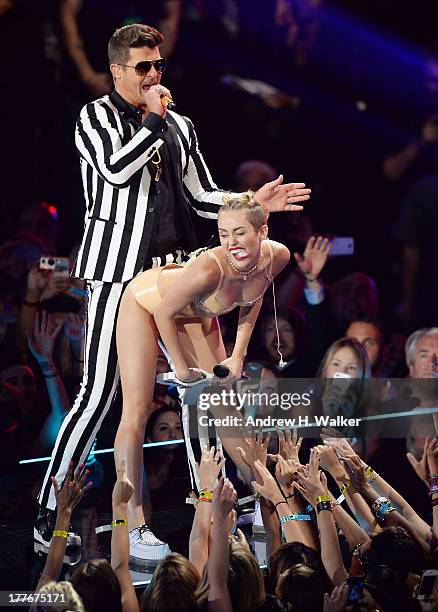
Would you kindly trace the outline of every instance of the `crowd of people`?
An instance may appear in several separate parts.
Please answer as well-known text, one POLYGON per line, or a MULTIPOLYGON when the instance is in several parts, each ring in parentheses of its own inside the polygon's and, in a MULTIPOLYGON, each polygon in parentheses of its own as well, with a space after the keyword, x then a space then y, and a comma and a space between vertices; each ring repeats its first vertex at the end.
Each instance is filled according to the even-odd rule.
MULTIPOLYGON (((122 16, 114 13, 101 34, 109 44, 111 75, 106 73, 101 40, 88 39, 101 6, 64 0, 60 14, 65 43, 77 84, 69 109, 77 115, 75 146, 80 158, 86 212, 83 242, 73 245, 66 211, 34 197, 11 222, 0 249, 0 515, 5 521, 32 505, 37 516, 33 535, 48 556, 35 590, 47 610, 56 595, 67 610, 199 610, 228 611, 287 610, 336 612, 344 610, 438 610, 437 544, 438 540, 438 312, 436 308, 436 122, 433 77, 429 83, 431 102, 417 138, 386 158, 381 167, 387 180, 397 185, 400 208, 394 234, 403 246, 399 267, 401 303, 397 311, 389 309, 391 286, 335 254, 332 226, 326 229, 308 212, 310 191, 304 183, 288 183, 268 162, 247 159, 236 169, 234 192, 217 189, 201 154, 193 122, 162 102, 172 100, 172 91, 160 83, 166 65, 162 57, 175 51, 182 3, 170 0, 162 3, 154 18, 168 38, 152 27, 132 24, 113 31, 122 16), (314 424, 297 430, 235 432, 219 426, 216 442, 204 431, 192 448, 197 396, 188 393, 217 363, 226 366, 226 377, 212 382, 229 390, 233 383, 264 398, 257 405, 245 404, 242 415, 257 418, 279 416, 274 399, 297 384, 312 397, 310 406, 299 405, 292 415, 314 424), (111 560, 95 559, 79 566, 68 581, 58 581, 66 548, 80 546, 81 536, 69 525, 74 510, 98 490, 113 489, 111 560), (173 551, 149 529, 155 512, 184 504, 190 488, 194 511, 188 558, 173 551), (259 567, 254 541, 238 516, 239 500, 252 496, 251 524, 259 513, 266 540, 267 568, 259 567), (151 582, 139 601, 128 569, 131 560, 158 563, 151 582), (319 416, 361 421, 332 429, 314 425, 319 416), (115 473, 92 451, 115 446, 115 473), (45 474, 38 463, 25 467, 20 461, 52 455, 45 474), (205 249, 195 234, 212 229, 216 240, 205 249), (155 375, 173 370, 174 385, 155 384, 155 375), (143 453, 143 442, 169 444, 143 453)), ((290 2, 278 1, 275 18, 301 70, 317 31, 319 2, 310 14, 293 13, 290 2)), ((13 2, 0 4, 0 22, 21 9, 13 2)), ((276 110, 278 92, 263 103, 276 110)), ((72 194, 81 181, 73 178, 72 194)))

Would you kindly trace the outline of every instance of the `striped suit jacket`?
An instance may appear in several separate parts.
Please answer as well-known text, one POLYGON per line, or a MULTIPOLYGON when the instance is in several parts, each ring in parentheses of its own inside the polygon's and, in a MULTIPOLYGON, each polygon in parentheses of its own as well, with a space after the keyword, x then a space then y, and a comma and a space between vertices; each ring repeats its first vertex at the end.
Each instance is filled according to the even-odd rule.
POLYGON ((152 179, 146 164, 163 144, 163 126, 173 130, 175 145, 172 157, 178 184, 177 205, 194 209, 199 216, 215 220, 225 192, 217 188, 199 150, 196 134, 192 123, 189 119, 171 111, 166 112, 166 122, 154 114, 150 114, 140 128, 125 118, 118 100, 124 100, 114 93, 109 96, 105 96, 84 106, 77 122, 75 136, 76 147, 79 153, 86 206, 84 235, 72 275, 85 279, 109 282, 123 282, 132 278, 141 270, 147 254, 152 231, 155 199, 150 197, 152 179))

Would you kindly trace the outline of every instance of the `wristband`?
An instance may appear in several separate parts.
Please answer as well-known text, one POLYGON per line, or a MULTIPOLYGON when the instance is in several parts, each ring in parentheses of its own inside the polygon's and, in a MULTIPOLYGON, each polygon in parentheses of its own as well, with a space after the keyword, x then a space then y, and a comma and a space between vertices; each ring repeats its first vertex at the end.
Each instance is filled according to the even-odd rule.
POLYGON ((365 476, 367 479, 369 483, 371 483, 379 477, 379 474, 376 473, 371 467, 372 466, 367 466, 366 470, 365 471, 365 476))
POLYGON ((67 539, 68 535, 68 532, 64 530, 59 530, 55 529, 53 532, 52 538, 53 537, 62 537, 66 539, 67 539))
POLYGON ((128 521, 125 519, 116 519, 111 522, 111 525, 114 529, 114 527, 123 526, 128 526, 128 521))
POLYGON ((53 373, 49 374, 45 374, 43 373, 44 378, 53 378, 58 376, 58 372, 56 371, 53 373))
POLYGON ((317 505, 317 513, 319 514, 320 512, 325 510, 332 511, 332 506, 330 501, 320 501, 317 505))
POLYGON ((323 502, 327 501, 331 502, 331 496, 329 495, 320 495, 322 496, 318 496, 316 499, 317 504, 321 502, 323 502))
POLYGON ((352 484, 351 480, 346 480, 346 482, 342 485, 339 487, 341 494, 345 496, 346 491, 352 486, 352 484))
POLYGON ((280 524, 284 524, 290 521, 310 521, 311 519, 310 515, 301 513, 297 513, 295 514, 291 514, 283 516, 280 519, 280 524))
POLYGON ((213 491, 206 489, 201 489, 199 492, 199 498, 203 498, 212 499, 213 495, 213 491))
POLYGON ((286 496, 285 497, 286 500, 293 498, 296 494, 298 492, 295 492, 290 495, 286 496))
POLYGON ((199 502, 203 502, 212 503, 212 498, 201 496, 203 497, 199 497, 197 501, 199 502))

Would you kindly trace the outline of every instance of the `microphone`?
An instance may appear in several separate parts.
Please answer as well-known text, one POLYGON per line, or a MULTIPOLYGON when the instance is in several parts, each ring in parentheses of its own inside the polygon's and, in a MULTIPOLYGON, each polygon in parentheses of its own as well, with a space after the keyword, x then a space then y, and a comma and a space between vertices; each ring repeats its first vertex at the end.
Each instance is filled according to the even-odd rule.
POLYGON ((176 106, 172 99, 167 96, 168 95, 162 94, 161 97, 161 104, 169 110, 173 110, 177 107, 176 106))
POLYGON ((213 372, 217 378, 221 378, 221 379, 225 378, 229 375, 230 371, 226 366, 221 365, 217 365, 213 367, 213 372))

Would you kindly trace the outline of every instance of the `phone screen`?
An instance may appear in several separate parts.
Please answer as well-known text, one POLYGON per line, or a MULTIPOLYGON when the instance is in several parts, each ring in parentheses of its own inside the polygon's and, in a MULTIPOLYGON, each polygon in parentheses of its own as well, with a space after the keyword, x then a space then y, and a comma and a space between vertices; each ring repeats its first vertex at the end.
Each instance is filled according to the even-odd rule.
POLYGON ((357 602, 361 600, 363 596, 364 578, 361 576, 352 576, 347 579, 347 583, 349 587, 349 593, 347 603, 353 603, 357 602))
POLYGON ((421 581, 420 586, 418 592, 418 597, 421 596, 426 599, 429 598, 433 590, 435 582, 438 576, 436 575, 423 575, 421 581))

